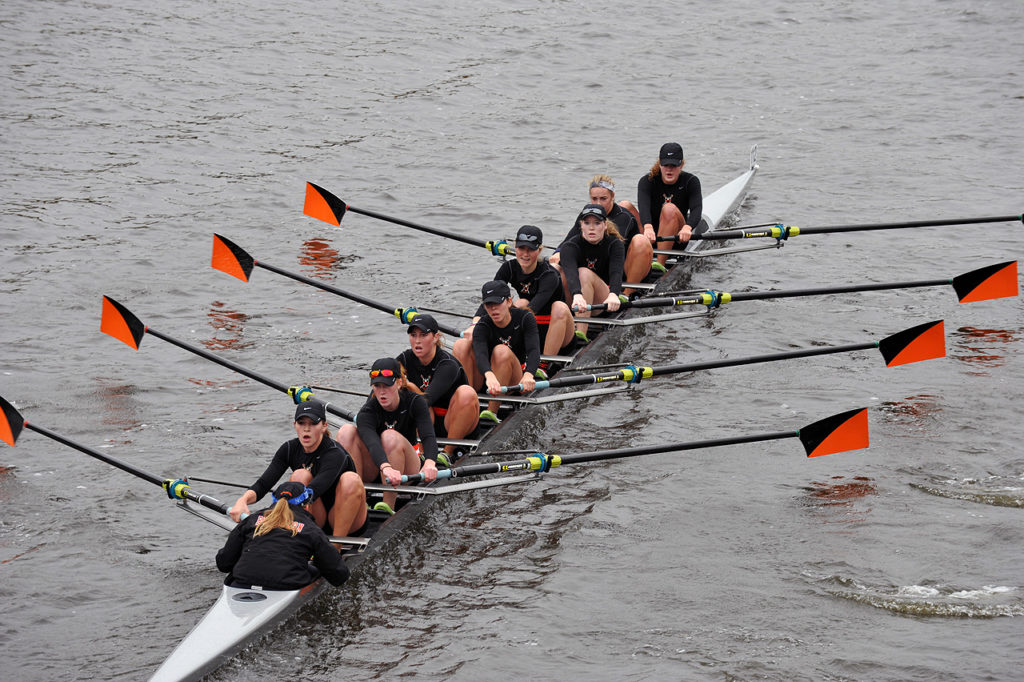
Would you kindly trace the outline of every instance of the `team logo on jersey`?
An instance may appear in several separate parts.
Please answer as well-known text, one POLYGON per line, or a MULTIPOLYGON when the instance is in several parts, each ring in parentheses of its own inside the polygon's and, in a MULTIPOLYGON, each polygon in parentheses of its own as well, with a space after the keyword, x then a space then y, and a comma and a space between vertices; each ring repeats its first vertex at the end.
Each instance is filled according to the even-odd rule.
MULTIPOLYGON (((297 522, 293 522, 293 527, 296 532, 301 532, 305 524, 295 521, 297 522)), ((256 522, 256 526, 263 522, 265 517, 263 515, 258 515, 256 522)))
POLYGON ((519 291, 520 295, 525 295, 531 293, 532 282, 523 282, 520 286, 519 291))
POLYGON ((587 268, 592 270, 596 270, 598 258, 587 258, 587 268))
POLYGON ((432 377, 422 377, 419 386, 420 389, 425 391, 429 387, 432 377))
POLYGON ((398 421, 399 420, 395 420, 390 422, 385 420, 384 424, 384 428, 387 430, 393 430, 397 427, 398 421))
POLYGON ((499 342, 504 345, 510 347, 511 345, 512 336, 511 335, 507 337, 499 337, 499 342))
POLYGON ((674 193, 670 194, 665 194, 663 195, 663 199, 664 203, 672 203, 674 198, 674 193))

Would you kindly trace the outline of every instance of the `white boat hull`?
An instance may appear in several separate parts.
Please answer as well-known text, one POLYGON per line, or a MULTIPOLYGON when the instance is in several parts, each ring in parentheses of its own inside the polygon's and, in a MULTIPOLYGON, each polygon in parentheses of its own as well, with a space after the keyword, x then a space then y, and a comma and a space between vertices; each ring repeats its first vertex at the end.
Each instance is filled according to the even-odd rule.
POLYGON ((221 595, 213 606, 169 656, 151 678, 151 682, 176 682, 199 679, 216 668, 270 626, 276 625, 325 588, 328 584, 321 579, 301 590, 269 591, 246 589, 224 586, 221 595))

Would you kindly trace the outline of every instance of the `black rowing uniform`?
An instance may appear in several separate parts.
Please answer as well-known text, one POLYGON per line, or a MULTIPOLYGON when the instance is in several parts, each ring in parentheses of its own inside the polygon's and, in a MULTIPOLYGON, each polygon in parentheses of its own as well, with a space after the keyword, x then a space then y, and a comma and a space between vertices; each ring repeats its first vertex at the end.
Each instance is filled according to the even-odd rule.
POLYGON ((295 519, 296 534, 279 527, 259 536, 254 536, 255 526, 271 508, 250 515, 232 529, 224 546, 216 555, 216 565, 221 572, 228 573, 225 584, 248 588, 255 587, 270 590, 291 590, 303 588, 321 575, 333 585, 340 585, 348 579, 350 572, 338 552, 331 544, 327 536, 307 511, 297 506, 292 508, 295 519))
POLYGON ((423 397, 434 416, 434 433, 440 436, 447 435, 444 426, 444 419, 455 391, 461 386, 469 384, 465 371, 460 362, 444 349, 435 348, 434 356, 428 365, 424 365, 411 349, 406 349, 396 359, 405 369, 407 381, 423 391, 423 397))
MULTIPOLYGON (((657 234, 659 227, 661 207, 669 201, 677 206, 689 225, 696 231, 702 218, 702 199, 700 182, 697 177, 684 171, 680 171, 679 180, 672 186, 665 185, 659 173, 652 179, 649 174, 643 176, 638 183, 638 201, 637 206, 642 225, 651 224, 657 234)), ((674 248, 684 248, 685 244, 677 243, 674 248)))
POLYGON ((540 346, 537 322, 532 312, 511 306, 510 311, 511 321, 504 327, 498 327, 486 312, 473 328, 472 345, 477 368, 481 375, 491 370, 490 359, 492 350, 499 344, 508 345, 519 360, 524 371, 533 375, 539 366, 540 354, 540 346))
POLYGON ((325 434, 316 450, 311 453, 306 453, 298 438, 287 441, 280 446, 266 470, 249 489, 256 493, 256 502, 270 491, 285 472, 289 469, 293 471, 308 469, 313 477, 308 487, 314 491, 313 499, 321 499, 328 512, 335 503, 336 485, 342 473, 349 471, 356 471, 355 463, 346 451, 335 441, 325 434))
MULTIPOLYGON (((557 301, 564 301, 564 291, 560 273, 544 259, 538 259, 534 272, 526 274, 517 260, 510 260, 503 262, 493 279, 506 282, 515 289, 519 296, 527 300, 529 310, 534 314, 538 326, 539 344, 543 346, 549 326, 552 304, 557 301)), ((487 317, 486 309, 481 304, 476 313, 476 317, 482 318, 487 317)))
POLYGON ((432 414, 424 397, 406 390, 399 390, 399 405, 392 411, 385 410, 374 396, 369 397, 357 414, 356 423, 358 434, 366 447, 378 469, 378 475, 374 482, 379 481, 379 468, 388 460, 380 436, 386 429, 393 429, 402 435, 414 446, 418 440, 422 442, 422 452, 427 458, 435 459, 438 448, 434 431, 432 414))
MULTIPOLYGON (((616 225, 617 230, 622 237, 625 245, 627 254, 632 238, 636 235, 642 233, 632 213, 624 209, 619 204, 614 204, 607 217, 616 225)), ((567 234, 563 242, 581 234, 580 223, 578 219, 567 234)))
POLYGON ((581 234, 564 242, 561 246, 561 266, 570 295, 574 296, 582 292, 578 268, 585 267, 591 270, 607 284, 611 292, 617 295, 621 294, 624 268, 625 248, 622 241, 611 234, 606 234, 598 244, 587 242, 581 234))

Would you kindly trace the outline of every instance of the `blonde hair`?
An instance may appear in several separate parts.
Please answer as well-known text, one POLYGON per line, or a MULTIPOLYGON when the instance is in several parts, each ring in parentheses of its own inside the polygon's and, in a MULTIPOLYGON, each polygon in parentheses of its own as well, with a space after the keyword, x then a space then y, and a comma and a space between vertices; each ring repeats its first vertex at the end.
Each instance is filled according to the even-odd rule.
POLYGON ((611 177, 605 174, 599 174, 592 177, 588 184, 588 194, 590 189, 597 187, 602 187, 609 190, 614 197, 615 192, 614 187, 614 182, 611 177), (612 187, 606 187, 599 183, 606 183, 612 187))
POLYGON ((295 522, 293 513, 287 498, 280 498, 266 515, 257 522, 253 535, 254 538, 268 533, 272 530, 278 528, 285 530, 290 530, 294 537, 299 531, 298 525, 295 522))

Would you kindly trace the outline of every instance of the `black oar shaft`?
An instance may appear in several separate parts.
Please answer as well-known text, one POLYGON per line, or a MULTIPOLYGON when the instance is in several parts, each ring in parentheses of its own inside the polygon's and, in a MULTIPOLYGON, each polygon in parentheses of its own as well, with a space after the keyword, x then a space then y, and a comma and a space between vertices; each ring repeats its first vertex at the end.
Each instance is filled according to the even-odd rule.
POLYGON ((855 224, 824 226, 814 226, 800 229, 800 234, 808 234, 838 232, 849 232, 888 229, 898 229, 939 226, 946 226, 1021 221, 1023 216, 1019 215, 933 220, 910 221, 868 224, 855 224))
POLYGON ((463 242, 463 243, 486 248, 486 242, 483 240, 472 239, 455 233, 434 228, 395 217, 363 209, 348 205, 347 210, 364 215, 432 234, 443 237, 463 242))
MULTIPOLYGON (((69 439, 44 427, 37 426, 25 420, 24 426, 54 440, 122 470, 144 480, 163 488, 166 479, 158 476, 114 457, 105 454, 69 439)), ((189 489, 185 489, 183 493, 184 497, 225 515, 229 512, 229 507, 215 498, 193 492, 189 489)))
POLYGON ((952 285, 952 278, 891 283, 871 283, 831 287, 817 287, 789 290, 744 292, 728 294, 731 301, 763 300, 772 299, 858 292, 943 286, 952 285))
MULTIPOLYGON (((146 332, 178 347, 212 361, 222 366, 284 393, 288 393, 289 386, 219 356, 148 327, 146 332)), ((348 421, 353 421, 355 417, 354 413, 341 409, 329 403, 325 406, 327 411, 348 421)))

